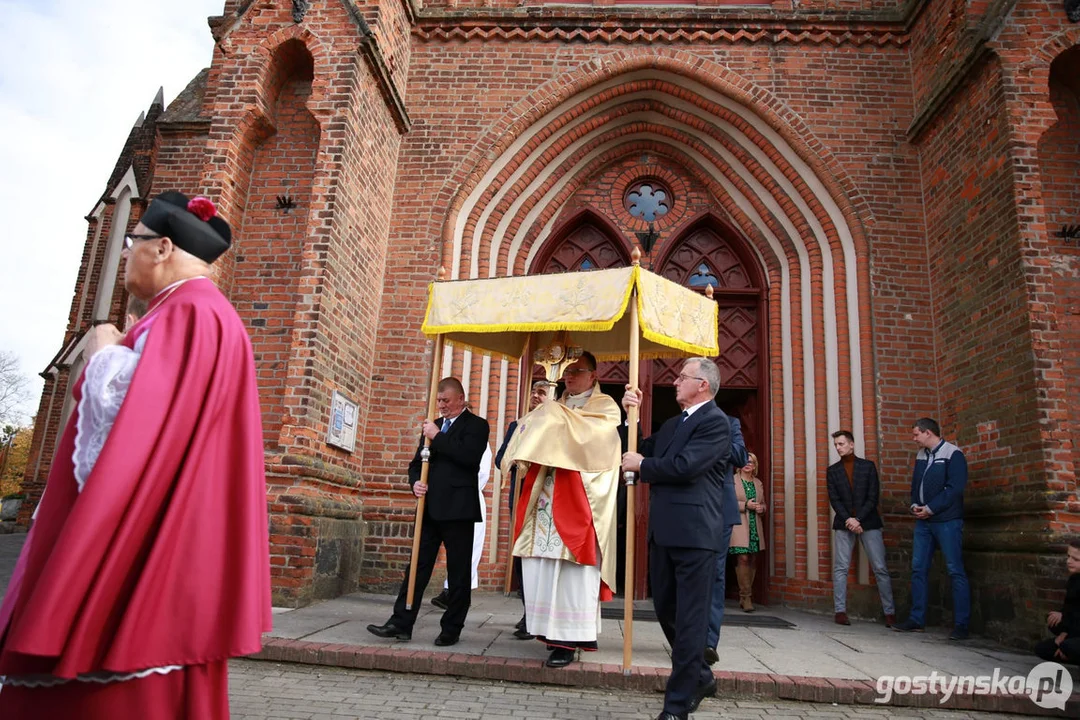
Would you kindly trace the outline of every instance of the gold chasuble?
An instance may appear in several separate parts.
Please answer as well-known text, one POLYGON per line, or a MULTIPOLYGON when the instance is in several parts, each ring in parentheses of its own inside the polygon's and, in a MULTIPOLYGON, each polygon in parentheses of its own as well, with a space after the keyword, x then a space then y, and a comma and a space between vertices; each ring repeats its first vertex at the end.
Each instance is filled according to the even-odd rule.
POLYGON ((542 557, 598 567, 602 582, 601 599, 608 599, 615 590, 616 568, 616 522, 621 443, 618 431, 621 413, 613 398, 601 392, 598 384, 585 394, 545 403, 519 420, 517 429, 504 456, 503 471, 507 472, 515 461, 529 464, 522 487, 523 502, 519 502, 515 518, 514 555, 525 558, 542 557), (545 531, 545 522, 551 531, 545 531))

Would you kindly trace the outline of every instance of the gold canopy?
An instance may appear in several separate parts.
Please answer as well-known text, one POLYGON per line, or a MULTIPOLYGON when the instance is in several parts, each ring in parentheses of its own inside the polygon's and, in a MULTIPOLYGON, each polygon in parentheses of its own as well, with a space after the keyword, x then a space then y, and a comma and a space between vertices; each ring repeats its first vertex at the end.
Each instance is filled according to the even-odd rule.
POLYGON ((571 331, 574 343, 589 350, 600 360, 628 360, 630 343, 629 300, 635 287, 642 338, 640 358, 691 356, 715 357, 718 353, 717 327, 718 307, 713 300, 637 266, 617 269, 431 283, 422 331, 429 336, 443 335, 446 342, 484 354, 516 358, 523 354, 529 334, 535 334, 534 347, 543 347, 559 331, 571 331))

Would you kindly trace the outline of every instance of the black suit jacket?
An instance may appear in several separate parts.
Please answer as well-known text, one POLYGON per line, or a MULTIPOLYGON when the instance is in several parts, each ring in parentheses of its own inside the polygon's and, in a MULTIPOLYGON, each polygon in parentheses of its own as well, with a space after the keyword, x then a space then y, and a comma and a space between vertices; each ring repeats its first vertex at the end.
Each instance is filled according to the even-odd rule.
POLYGON ((853 481, 849 483, 842 461, 830 465, 827 470, 827 485, 830 503, 835 513, 833 525, 834 530, 846 529, 845 523, 848 518, 853 517, 857 518, 864 530, 882 529, 883 524, 877 509, 880 491, 879 477, 875 464, 871 461, 856 457, 854 461, 853 481))
POLYGON ((718 552, 722 550, 723 520, 723 485, 731 444, 730 428, 727 416, 712 401, 702 406, 683 422, 681 415, 667 420, 657 433, 644 440, 641 447, 641 454, 645 456, 640 469, 641 481, 650 485, 649 539, 660 546, 709 549, 718 552))
MULTIPOLYGON (((447 432, 440 432, 431 440, 428 481, 428 490, 425 503, 425 514, 435 521, 465 521, 478 522, 482 521, 478 488, 478 476, 480 465, 489 437, 489 423, 465 409, 454 421, 447 432)), ((410 486, 420 479, 422 463, 420 455, 423 442, 423 437, 409 467, 410 486)))

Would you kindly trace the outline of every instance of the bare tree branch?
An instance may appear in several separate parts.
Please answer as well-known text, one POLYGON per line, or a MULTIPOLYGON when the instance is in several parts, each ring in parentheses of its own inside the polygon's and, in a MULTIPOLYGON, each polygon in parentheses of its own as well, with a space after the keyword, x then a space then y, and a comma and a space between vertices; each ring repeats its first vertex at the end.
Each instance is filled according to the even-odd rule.
POLYGON ((21 372, 18 359, 14 353, 0 351, 0 425, 7 423, 21 425, 26 416, 23 405, 30 400, 29 378, 21 372))

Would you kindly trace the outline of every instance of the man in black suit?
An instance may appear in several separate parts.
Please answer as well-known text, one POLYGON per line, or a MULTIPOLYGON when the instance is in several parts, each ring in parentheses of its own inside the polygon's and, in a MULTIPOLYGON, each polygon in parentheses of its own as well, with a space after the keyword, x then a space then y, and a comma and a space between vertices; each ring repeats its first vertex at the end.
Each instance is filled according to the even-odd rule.
POLYGON ((481 520, 480 498, 477 489, 477 477, 489 436, 489 422, 467 411, 463 387, 458 379, 449 376, 438 383, 437 404, 441 417, 440 423, 425 420, 422 426, 422 435, 430 440, 428 486, 419 484, 422 462, 419 448, 409 466, 409 480, 416 497, 431 495, 426 499, 418 554, 414 604, 410 610, 405 607, 409 579, 407 570, 396 601, 392 617, 383 625, 367 625, 368 631, 380 637, 409 640, 419 611, 420 602, 436 562, 440 545, 445 545, 448 582, 448 605, 441 619, 441 631, 434 644, 438 646, 448 646, 457 643, 470 606, 471 594, 471 563, 474 525, 481 520))
POLYGON ((833 571, 835 623, 842 625, 851 625, 846 612, 847 582, 852 552, 857 539, 861 541, 875 575, 885 617, 885 627, 892 627, 896 622, 890 576, 887 568, 882 533, 883 523, 877 509, 880 487, 877 469, 872 461, 856 457, 853 434, 847 430, 840 430, 832 434, 834 445, 841 459, 827 468, 827 487, 831 505, 835 513, 833 525, 834 535, 833 571))
MULTIPOLYGON (((641 481, 650 485, 649 549, 650 573, 655 611, 672 650, 672 672, 666 687, 664 709, 657 720, 684 720, 696 710, 702 699, 716 694, 716 681, 703 657, 709 621, 717 556, 723 544, 723 485, 731 443, 729 420, 713 400, 719 387, 719 371, 711 359, 695 358, 686 361, 676 381, 676 398, 684 413, 665 422, 657 433, 643 441, 639 453, 624 453, 622 470, 639 472, 641 481)), ((628 387, 622 403, 627 408, 640 403, 641 392, 628 387)))

